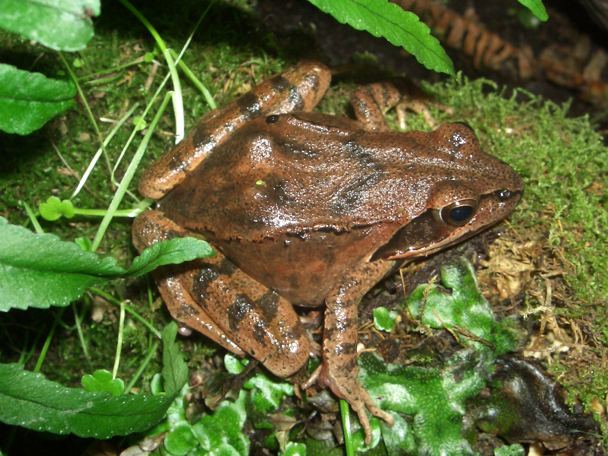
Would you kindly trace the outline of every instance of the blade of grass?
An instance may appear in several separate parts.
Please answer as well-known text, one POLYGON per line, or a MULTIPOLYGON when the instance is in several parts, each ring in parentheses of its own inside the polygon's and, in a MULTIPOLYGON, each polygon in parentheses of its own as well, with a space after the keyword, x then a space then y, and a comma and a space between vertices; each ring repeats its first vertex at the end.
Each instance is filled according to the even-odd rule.
POLYGON ((121 118, 119 120, 109 132, 102 144, 93 157, 83 175, 72 194, 70 198, 74 198, 81 190, 84 186, 96 164, 102 152, 106 149, 110 142, 118 131, 132 114, 139 105, 139 103, 135 103, 127 113, 121 118))
POLYGON ((97 250, 106 231, 132 180, 154 131, 162 116, 172 95, 169 91, 165 96, 159 108, 146 133, 134 155, 119 185, 104 217, 101 222, 92 244, 91 248, 92 252, 97 250))
POLYGON ((120 304, 119 325, 118 332, 116 348, 115 357, 112 373, 112 378, 116 379, 119 366, 120 362, 122 346, 123 342, 124 327, 125 315, 125 302, 121 300, 120 304))
POLYGON ((37 234, 42 234, 45 232, 44 231, 37 219, 36 215, 32 209, 26 202, 22 201, 21 202, 31 222, 34 229, 37 234))
POLYGON ((128 394, 137 382, 155 355, 159 344, 157 341, 153 341, 153 342, 150 346, 145 358, 126 386, 123 394, 128 394))
POLYGON ((90 355, 88 349, 88 345, 85 340, 84 335, 81 324, 81 319, 78 314, 75 303, 72 303, 71 305, 74 317, 75 324, 77 331, 78 337, 86 360, 90 368, 90 355))
POLYGON ((354 456, 355 452, 352 437, 350 421, 349 405, 347 401, 340 399, 339 403, 341 419, 343 428, 345 448, 346 456, 354 456))
MULTIPOLYGON (((162 336, 159 330, 158 330, 147 320, 139 314, 131 307, 125 304, 125 308, 126 312, 130 314, 132 318, 133 318, 143 324, 157 339, 161 339, 162 336)), ((92 287, 88 290, 92 293, 101 297, 112 304, 119 306, 121 301, 115 298, 110 294, 96 287, 92 287)))
POLYGON ((175 121, 175 140, 176 144, 182 140, 185 134, 185 127, 183 109, 183 101, 181 95, 181 85, 177 71, 175 67, 175 62, 170 53, 164 40, 150 22, 127 0, 119 0, 146 28, 153 37, 167 62, 173 85, 172 99, 175 121))

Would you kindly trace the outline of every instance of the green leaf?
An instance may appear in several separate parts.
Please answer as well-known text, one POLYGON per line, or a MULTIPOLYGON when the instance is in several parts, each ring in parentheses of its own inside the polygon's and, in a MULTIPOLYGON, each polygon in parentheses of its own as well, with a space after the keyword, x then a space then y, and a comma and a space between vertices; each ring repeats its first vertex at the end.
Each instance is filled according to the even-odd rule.
POLYGON ((454 69, 451 61, 437 39, 431 35, 430 30, 414 13, 405 10, 387 0, 307 0, 324 12, 332 16, 341 23, 345 23, 358 30, 364 30, 377 37, 383 37, 393 45, 402 47, 416 58, 423 65, 428 69, 453 75, 454 69))
POLYGON ((307 456, 307 449, 305 444, 301 443, 292 442, 288 442, 285 447, 285 451, 281 454, 284 456, 307 456))
POLYGON ((103 439, 118 435, 125 435, 146 430, 162 419, 173 398, 168 396, 132 395, 114 396, 108 393, 88 392, 79 388, 69 388, 45 379, 43 375, 24 370, 18 364, 0 364, 0 421, 7 424, 21 426, 32 430, 63 434, 73 433, 81 437, 91 437, 103 439))
POLYGON ((419 285, 411 294, 406 301, 406 305, 413 318, 418 319, 425 325, 438 329, 445 328, 450 330, 454 334, 463 336, 458 339, 466 346, 474 345, 480 348, 489 344, 499 355, 514 349, 517 343, 518 334, 512 324, 512 320, 506 319, 498 323, 495 319, 491 307, 479 290, 472 265, 463 257, 456 263, 444 266, 440 269, 440 280, 441 284, 419 285))
POLYGON ((191 427, 186 421, 178 425, 167 434, 164 440, 165 449, 172 455, 179 456, 184 456, 188 454, 198 446, 197 440, 194 434, 191 427))
POLYGON ((171 322, 164 328, 162 333, 163 349, 163 367, 162 374, 164 382, 164 388, 166 393, 173 395, 177 394, 186 383, 188 379, 188 371, 187 366, 176 342, 177 326, 176 322, 171 322))
POLYGON ((246 393, 241 391, 238 399, 234 402, 226 401, 222 402, 212 415, 205 415, 196 423, 191 427, 200 444, 201 448, 205 451, 201 454, 207 454, 213 450, 213 454, 222 455, 238 455, 245 456, 249 454, 249 439, 243 434, 242 429, 246 418, 245 401, 246 393))
POLYGON ((224 365, 226 369, 230 374, 237 375, 241 374, 245 369, 248 364, 249 360, 247 359, 239 359, 235 356, 227 352, 224 356, 224 365))
POLYGON ((81 379, 81 383, 84 389, 89 392, 103 392, 112 394, 114 396, 120 396, 124 391, 124 381, 119 378, 114 379, 111 372, 105 369, 95 370, 94 374, 85 374, 81 379))
POLYGON ((258 373, 247 381, 243 386, 245 390, 251 390, 251 403, 255 412, 264 415, 276 411, 280 405, 283 399, 287 395, 293 395, 293 385, 285 382, 278 382, 272 380, 262 373, 258 373))
POLYGON ((184 262, 207 255, 211 250, 206 242, 190 238, 178 238, 156 244, 145 250, 140 257, 135 258, 131 267, 127 269, 120 266, 114 258, 101 256, 95 253, 83 251, 79 245, 73 242, 66 242, 51 234, 36 234, 20 226, 9 224, 6 219, 0 217, 0 311, 6 311, 12 308, 25 309, 29 307, 44 308, 51 306, 65 306, 82 295, 87 288, 116 278, 143 274, 159 266, 184 262))
POLYGON ((99 15, 100 9, 99 0, 0 0, 0 27, 12 32, 20 34, 31 40, 36 41, 55 50, 76 51, 84 48, 93 35, 93 29, 91 17, 99 15))
POLYGON ((62 217, 73 218, 75 213, 73 203, 69 200, 60 200, 57 196, 52 196, 47 199, 47 201, 39 204, 39 211, 41 216, 48 221, 55 221, 62 217))
POLYGON ((520 4, 528 8, 539 20, 543 21, 547 21, 549 17, 545 7, 542 0, 518 0, 520 4))
POLYGON ((176 238, 154 244, 143 251, 140 256, 136 257, 128 270, 127 274, 131 276, 139 276, 147 273, 161 266, 169 264, 178 264, 187 261, 212 256, 214 252, 211 246, 206 242, 199 239, 188 237, 176 238))
POLYGON ((13 66, 0 63, 0 130, 5 132, 26 135, 40 128, 50 119, 60 113, 74 106, 75 87, 71 82, 51 79, 39 73, 34 73, 20 70, 13 66))
POLYGON ((394 329, 396 323, 399 315, 396 311, 390 311, 384 307, 378 307, 373 309, 373 318, 374 324, 376 328, 383 331, 390 332, 394 329))

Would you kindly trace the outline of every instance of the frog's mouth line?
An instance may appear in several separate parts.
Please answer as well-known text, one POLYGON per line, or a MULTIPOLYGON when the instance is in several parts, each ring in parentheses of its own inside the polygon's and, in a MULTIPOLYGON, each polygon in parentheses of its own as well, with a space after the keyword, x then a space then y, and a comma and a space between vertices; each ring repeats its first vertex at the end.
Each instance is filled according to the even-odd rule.
POLYGON ((378 249, 371 257, 371 261, 380 259, 391 260, 400 260, 428 256, 451 245, 465 240, 501 221, 509 215, 521 197, 521 192, 514 192, 508 201, 499 201, 494 194, 487 195, 482 198, 477 211, 467 224, 460 226, 455 226, 444 222, 438 217, 436 209, 430 209, 411 221, 407 225, 396 232, 388 243, 378 249))

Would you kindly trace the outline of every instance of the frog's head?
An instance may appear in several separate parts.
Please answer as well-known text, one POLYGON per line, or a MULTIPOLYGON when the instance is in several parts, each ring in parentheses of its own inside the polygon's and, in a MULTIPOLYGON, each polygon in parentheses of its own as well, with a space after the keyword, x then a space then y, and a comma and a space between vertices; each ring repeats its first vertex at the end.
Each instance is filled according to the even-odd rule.
POLYGON ((412 197, 411 207, 416 207, 415 211, 394 234, 390 240, 373 254, 372 259, 386 259, 393 260, 427 256, 465 239, 495 224, 508 216, 519 201, 523 190, 523 180, 509 165, 482 151, 476 137, 471 128, 464 124, 446 124, 429 135, 436 146, 427 156, 421 158, 419 169, 423 183, 419 188, 424 189, 412 197))

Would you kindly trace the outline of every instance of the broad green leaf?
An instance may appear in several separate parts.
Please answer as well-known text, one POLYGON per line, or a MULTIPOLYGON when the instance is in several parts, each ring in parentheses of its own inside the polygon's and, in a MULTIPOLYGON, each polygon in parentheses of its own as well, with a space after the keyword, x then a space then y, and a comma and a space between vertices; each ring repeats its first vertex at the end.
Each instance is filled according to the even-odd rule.
POLYGON ((345 23, 358 30, 363 30, 377 37, 383 37, 393 45, 402 47, 428 69, 453 75, 454 69, 451 61, 437 39, 431 35, 430 30, 414 13, 405 10, 387 0, 307 0, 324 12, 332 16, 341 23, 345 23))
MULTIPOLYGON (((41 74, 24 71, 10 65, 0 63, 0 130, 10 133, 26 135, 40 128, 50 119, 60 113, 74 106, 75 87, 71 82, 51 79, 41 74)), ((0 0, 0 11, 3 9, 0 0)))
POLYGON ((198 444, 196 437, 193 433, 191 425, 187 422, 183 422, 178 425, 167 434, 164 440, 164 447, 171 455, 180 456, 184 456, 188 454, 193 450, 197 448, 198 444))
POLYGON ((125 435, 146 430, 161 420, 172 401, 173 396, 130 395, 114 396, 107 393, 91 393, 79 388, 69 388, 48 380, 43 375, 24 370, 18 364, 0 364, 0 421, 34 430, 62 434, 72 433, 82 437, 91 437, 103 439, 118 435, 125 435))
POLYGON ((116 278, 143 274, 159 266, 184 262, 208 255, 211 250, 206 242, 190 238, 178 238, 156 244, 145 250, 140 257, 135 258, 131 267, 126 269, 119 265, 115 259, 84 251, 75 242, 66 242, 51 234, 36 234, 20 226, 10 224, 0 216, 0 311, 6 311, 12 308, 25 309, 29 307, 44 308, 51 306, 65 306, 82 295, 87 288, 116 278))
POLYGON ((162 333, 163 349, 163 367, 162 374, 164 382, 164 388, 166 393, 172 395, 177 394, 186 383, 188 379, 188 371, 187 366, 176 342, 177 326, 176 322, 171 322, 164 328, 162 333))
POLYGON ((105 369, 95 370, 94 374, 86 374, 82 376, 81 383, 84 389, 88 392, 103 392, 112 394, 114 396, 120 396, 124 391, 124 381, 119 378, 113 378, 112 373, 105 369))
POLYGON ((84 48, 93 35, 93 29, 91 17, 99 15, 100 9, 100 0, 0 0, 0 27, 9 31, 20 34, 31 40, 36 41, 55 50, 76 51, 84 48))
POLYGON ((549 17, 545 7, 542 0, 518 0, 520 4, 526 7, 533 13, 535 17, 542 21, 547 21, 549 17))
POLYGON ((214 252, 210 245, 206 242, 195 238, 187 237, 182 238, 175 238, 165 241, 157 243, 145 249, 140 256, 136 257, 126 273, 131 276, 138 276, 143 275, 155 269, 160 266, 170 264, 177 264, 198 258, 202 258, 212 256, 214 252))
POLYGON ((518 333, 512 326, 512 320, 507 319, 497 322, 494 317, 491 307, 478 288, 476 279, 472 265, 462 257, 458 262, 442 267, 440 271, 441 287, 437 284, 419 285, 411 294, 406 301, 406 306, 413 317, 420 320, 424 324, 437 329, 445 328, 451 330, 452 334, 463 335, 458 339, 465 345, 472 345, 483 347, 489 343, 498 354, 503 354, 514 349, 518 338, 518 333))

